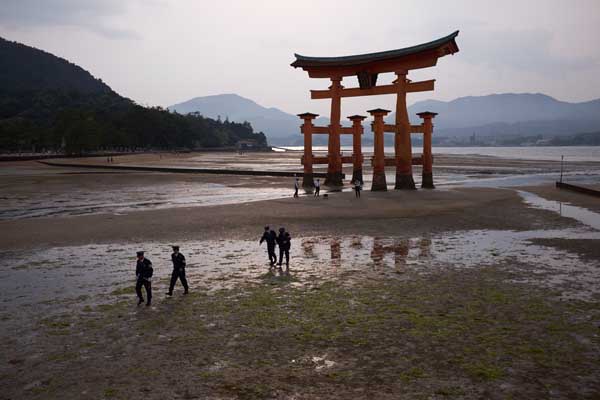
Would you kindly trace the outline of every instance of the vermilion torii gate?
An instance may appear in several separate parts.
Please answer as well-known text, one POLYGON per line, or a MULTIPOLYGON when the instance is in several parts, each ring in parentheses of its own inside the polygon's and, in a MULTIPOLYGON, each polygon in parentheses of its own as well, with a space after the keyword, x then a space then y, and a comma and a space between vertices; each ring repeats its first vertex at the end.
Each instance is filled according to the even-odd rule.
POLYGON ((362 166, 363 160, 360 137, 363 133, 362 122, 366 117, 357 115, 348 117, 353 123, 352 127, 341 127, 341 97, 352 97, 391 94, 396 94, 395 124, 385 124, 384 117, 390 111, 381 109, 369 110, 374 119, 372 126, 375 137, 373 168, 374 173, 372 190, 387 190, 384 168, 388 163, 383 152, 383 132, 394 132, 395 157, 391 161, 396 168, 396 189, 415 189, 412 171, 412 164, 423 164, 423 180, 422 187, 433 187, 431 146, 432 118, 437 114, 428 112, 418 114, 425 122, 420 125, 410 125, 406 102, 406 93, 434 90, 434 80, 411 82, 407 77, 408 71, 435 66, 439 58, 459 51, 455 39, 460 32, 456 31, 450 35, 428 43, 401 49, 368 54, 339 57, 309 57, 295 54, 296 60, 290 65, 306 70, 311 78, 326 78, 331 80, 331 86, 326 90, 311 90, 311 99, 331 99, 330 125, 326 127, 315 126, 312 122, 318 115, 309 113, 298 114, 304 121, 301 129, 304 136, 304 176, 303 187, 308 188, 314 187, 312 172, 312 165, 326 161, 328 167, 325 185, 334 186, 342 186, 342 166, 344 162, 353 162, 353 180, 359 178, 362 182, 362 166), (312 134, 328 134, 328 154, 326 160, 312 156, 312 134), (424 151, 420 160, 413 160, 410 133, 424 133, 424 151), (343 157, 340 148, 340 134, 353 134, 353 157, 343 157), (376 85, 379 73, 395 73, 397 78, 389 85, 376 85), (358 76, 359 88, 345 88, 340 84, 345 76, 358 76))

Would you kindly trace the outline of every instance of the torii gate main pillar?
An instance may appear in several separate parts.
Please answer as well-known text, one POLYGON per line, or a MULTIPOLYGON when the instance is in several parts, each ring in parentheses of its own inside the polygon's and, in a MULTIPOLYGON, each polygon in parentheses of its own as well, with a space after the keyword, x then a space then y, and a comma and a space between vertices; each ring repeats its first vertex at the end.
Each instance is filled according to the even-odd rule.
POLYGON ((324 184, 331 187, 339 187, 343 186, 342 175, 342 165, 340 139, 341 129, 341 93, 343 86, 341 85, 342 77, 331 77, 332 84, 329 88, 331 92, 331 108, 328 143, 328 169, 326 178, 324 184))
POLYGON ((397 96, 395 122, 396 123, 395 144, 396 166, 396 178, 395 189, 415 189, 415 185, 412 173, 412 149, 410 133, 410 124, 408 116, 406 100, 407 86, 408 82, 406 76, 408 71, 396 71, 397 78, 394 82, 397 90, 397 96))

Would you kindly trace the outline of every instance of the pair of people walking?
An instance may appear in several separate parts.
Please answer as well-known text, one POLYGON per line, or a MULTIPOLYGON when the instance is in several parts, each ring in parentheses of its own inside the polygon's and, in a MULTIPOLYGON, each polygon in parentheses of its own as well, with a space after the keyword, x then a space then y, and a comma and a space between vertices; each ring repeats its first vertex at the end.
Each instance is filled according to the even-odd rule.
POLYGON ((264 232, 259 242, 259 245, 266 241, 269 261, 272 267, 277 264, 277 257, 275 253, 275 246, 279 246, 279 267, 282 267, 284 256, 286 260, 286 267, 289 268, 289 253, 291 246, 291 236, 282 226, 279 230, 279 234, 278 236, 274 230, 271 230, 269 226, 264 226, 264 232))
POLYGON ((319 197, 320 195, 320 179, 316 179, 315 184, 315 188, 314 197, 319 197))
MULTIPOLYGON (((144 287, 146 292, 146 306, 150 306, 152 298, 152 287, 151 283, 153 274, 153 268, 152 263, 149 259, 145 257, 144 251, 137 251, 136 278, 136 284, 135 288, 138 299, 138 306, 144 302, 142 287, 144 287)), ((180 280, 184 288, 184 294, 188 294, 189 288, 185 273, 186 261, 184 255, 179 252, 179 246, 172 246, 173 251, 171 258, 173 265, 173 269, 169 287, 169 291, 165 294, 172 296, 175 285, 178 279, 180 280)))
MULTIPOLYGON (((298 192, 300 185, 299 178, 295 177, 294 188, 294 193, 293 197, 295 198, 299 197, 298 192)), ((316 179, 315 184, 314 198, 315 197, 320 197, 320 179, 316 179)))

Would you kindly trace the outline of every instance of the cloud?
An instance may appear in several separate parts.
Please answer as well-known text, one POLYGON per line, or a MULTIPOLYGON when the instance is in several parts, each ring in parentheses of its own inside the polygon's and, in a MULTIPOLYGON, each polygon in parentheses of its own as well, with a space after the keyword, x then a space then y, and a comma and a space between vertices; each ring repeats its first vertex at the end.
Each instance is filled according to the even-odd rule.
POLYGON ((598 64, 600 60, 587 56, 574 56, 571 52, 567 53, 553 50, 554 33, 546 30, 487 30, 475 28, 461 36, 461 45, 462 56, 467 62, 478 65, 483 65, 495 70, 508 69, 529 72, 533 71, 548 76, 561 76, 570 71, 589 68, 598 64))
POLYGON ((1 0, 0 24, 12 29, 26 29, 52 27, 74 27, 87 30, 111 39, 136 39, 140 37, 138 33, 130 29, 119 27, 114 21, 127 12, 133 1, 107 0, 1 0))

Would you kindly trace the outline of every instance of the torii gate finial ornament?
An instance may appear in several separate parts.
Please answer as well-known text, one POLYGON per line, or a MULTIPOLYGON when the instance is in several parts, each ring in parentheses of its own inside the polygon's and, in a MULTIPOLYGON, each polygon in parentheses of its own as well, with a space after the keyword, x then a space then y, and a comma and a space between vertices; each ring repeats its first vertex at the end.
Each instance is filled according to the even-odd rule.
MULTIPOLYGON (((383 132, 395 132, 395 156, 392 164, 396 166, 396 180, 395 189, 416 189, 412 174, 412 165, 418 160, 413 160, 410 133, 424 133, 424 152, 419 164, 423 163, 423 187, 433 188, 431 146, 432 118, 437 114, 429 112, 419 114, 424 120, 424 124, 411 126, 409 121, 405 94, 412 92, 430 91, 434 89, 435 80, 412 82, 406 78, 410 70, 436 66, 438 58, 460 51, 455 40, 459 32, 457 31, 447 36, 427 43, 401 49, 367 54, 338 57, 309 57, 295 54, 296 59, 290 66, 306 70, 311 78, 326 78, 331 80, 331 86, 326 90, 311 90, 311 99, 331 99, 330 123, 328 127, 318 127, 313 125, 309 113, 301 114, 305 122, 302 129, 303 134, 324 133, 329 134, 327 163, 328 167, 325 185, 336 187, 342 186, 342 164, 347 157, 343 157, 340 148, 340 135, 346 133, 354 135, 353 146, 354 153, 351 159, 354 165, 353 180, 358 176, 356 160, 360 160, 360 178, 362 182, 362 155, 360 151, 360 139, 357 147, 356 138, 359 127, 362 134, 361 119, 350 117, 353 122, 353 128, 346 128, 341 126, 341 98, 349 97, 392 94, 396 94, 395 125, 379 123, 383 132), (376 86, 378 73, 396 73, 396 79, 392 84, 376 86), (358 76, 359 88, 344 88, 341 83, 345 76, 358 76)), ((305 166, 305 178, 303 184, 305 188, 313 187, 312 178, 312 164, 316 159, 312 154, 312 149, 305 148, 304 163, 311 161, 311 166, 305 166)), ((374 160, 388 164, 381 150, 375 149, 374 160)), ((372 190, 385 190, 381 183, 373 186, 372 190)), ((310 138, 305 138, 305 143, 312 143, 310 138)))

